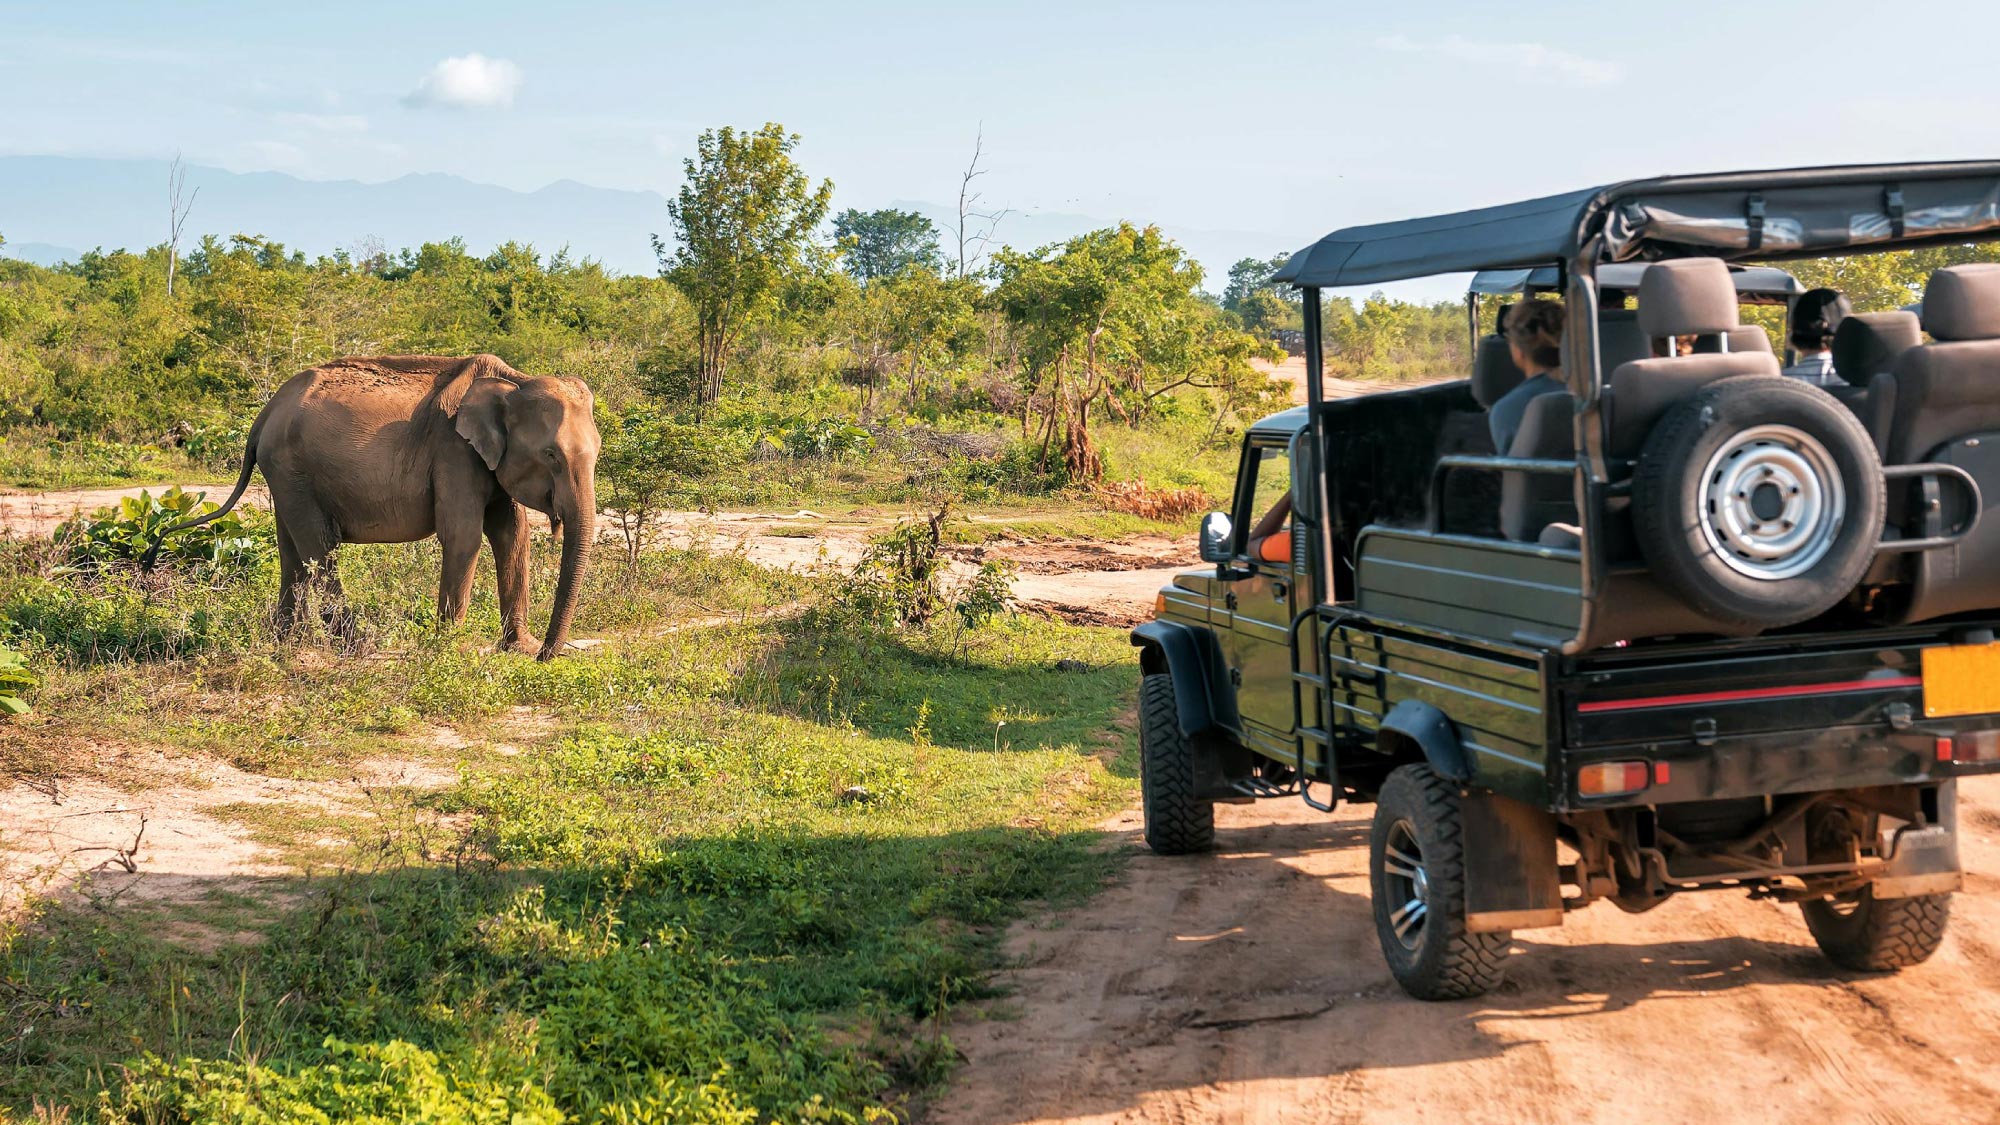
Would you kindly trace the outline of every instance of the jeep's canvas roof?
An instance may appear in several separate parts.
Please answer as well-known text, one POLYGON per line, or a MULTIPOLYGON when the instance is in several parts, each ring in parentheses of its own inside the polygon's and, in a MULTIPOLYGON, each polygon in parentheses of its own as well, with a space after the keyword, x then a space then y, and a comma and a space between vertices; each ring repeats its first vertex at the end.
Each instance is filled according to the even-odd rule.
MULTIPOLYGON (((1482 270, 1474 276, 1468 288, 1469 292, 1484 295, 1502 295, 1556 290, 1560 283, 1559 271, 1554 265, 1530 269, 1482 270)), ((1805 288, 1793 275, 1778 267, 1731 265, 1732 279, 1740 296, 1746 300, 1765 298, 1778 303, 1804 292, 1805 288)), ((1600 289, 1629 292, 1636 290, 1649 262, 1621 262, 1604 264, 1595 272, 1600 289)))
POLYGON ((1273 279, 1303 288, 1379 283, 1456 272, 1539 266, 1569 260, 1594 236, 1603 235, 1602 262, 1618 262, 1698 255, 1760 260, 1811 257, 1857 249, 1878 250, 2000 238, 2000 161, 1963 161, 1796 169, 1653 178, 1628 182, 1488 208, 1337 230, 1293 255, 1273 279))

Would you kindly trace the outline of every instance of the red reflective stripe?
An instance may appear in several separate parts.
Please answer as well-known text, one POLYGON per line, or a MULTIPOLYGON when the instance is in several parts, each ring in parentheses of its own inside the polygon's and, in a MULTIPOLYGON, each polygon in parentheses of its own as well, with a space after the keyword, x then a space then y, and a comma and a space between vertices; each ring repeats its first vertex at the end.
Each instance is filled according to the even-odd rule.
POLYGON ((1920 687, 1923 679, 1917 676, 1898 677, 1822 684, 1737 690, 1580 703, 1577 710, 1582 714, 1660 708, 1708 703, 1738 702, 1815 696, 1850 692, 1920 687))

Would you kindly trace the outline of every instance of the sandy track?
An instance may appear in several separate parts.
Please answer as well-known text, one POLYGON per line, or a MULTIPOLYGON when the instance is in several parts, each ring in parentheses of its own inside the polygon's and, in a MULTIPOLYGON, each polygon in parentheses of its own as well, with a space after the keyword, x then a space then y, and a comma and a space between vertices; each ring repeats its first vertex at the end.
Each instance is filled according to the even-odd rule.
POLYGON ((1013 994, 957 1021, 949 1033, 970 1062, 924 1118, 928 1125, 1018 1125, 1029 1122, 1152 1123, 1225 1122, 1345 1125, 1422 1122, 1993 1122, 2000 1113, 2000 879, 2000 779, 1981 779, 1962 788, 1963 857, 1969 874, 1944 948, 1930 963, 1895 976, 1842 973, 1821 960, 1794 907, 1751 901, 1738 892, 1682 896, 1641 917, 1601 904, 1571 916, 1563 929, 1520 933, 1503 990, 1480 1000, 1429 1005, 1406 998, 1390 980, 1376 945, 1367 898, 1365 854, 1369 807, 1344 808, 1330 819, 1290 800, 1219 808, 1220 850, 1215 856, 1163 859, 1142 851, 1136 812, 1115 820, 1116 847, 1136 851, 1125 878, 1081 908, 1019 925, 1009 935, 1013 994))

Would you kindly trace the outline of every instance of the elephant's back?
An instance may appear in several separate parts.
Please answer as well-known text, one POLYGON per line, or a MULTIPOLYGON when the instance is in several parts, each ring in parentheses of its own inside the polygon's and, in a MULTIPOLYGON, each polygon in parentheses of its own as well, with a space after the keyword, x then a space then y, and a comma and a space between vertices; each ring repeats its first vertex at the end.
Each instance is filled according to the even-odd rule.
POLYGON ((372 402, 401 408, 404 417, 448 372, 465 361, 457 357, 394 356, 386 357, 352 357, 333 360, 301 372, 281 388, 280 397, 288 392, 299 405, 351 407, 372 402))

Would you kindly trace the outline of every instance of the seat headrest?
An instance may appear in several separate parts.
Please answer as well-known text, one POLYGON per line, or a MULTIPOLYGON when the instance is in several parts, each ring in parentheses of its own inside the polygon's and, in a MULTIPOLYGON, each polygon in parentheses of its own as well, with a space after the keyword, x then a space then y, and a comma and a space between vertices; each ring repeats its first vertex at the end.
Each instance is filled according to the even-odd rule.
POLYGON ((1642 275, 1639 287, 1639 323, 1648 338, 1688 335, 1713 335, 1725 333, 1739 325, 1738 295, 1727 267, 1719 258, 1686 258, 1651 263, 1642 275))
POLYGON ((1927 285, 1922 304, 1922 328, 1939 342, 2000 338, 2000 263, 1971 263, 1944 268, 1933 273, 1927 285))
POLYGON ((1902 352, 1923 342, 1917 315, 1904 311, 1850 314, 1843 318, 1835 332, 1830 346, 1835 372, 1849 384, 1866 388, 1874 375, 1892 370, 1895 358, 1902 352))
MULTIPOLYGON (((1761 325, 1751 324, 1742 324, 1730 330, 1725 334, 1728 344, 1726 351, 1733 353, 1759 352, 1767 354, 1775 354, 1769 335, 1761 325)), ((1720 345, 1725 336, 1705 336, 1699 338, 1694 349, 1695 353, 1718 353, 1726 350, 1720 345)))
POLYGON ((1501 334, 1490 334, 1480 338, 1474 360, 1470 389, 1475 399, 1482 408, 1489 409, 1503 396, 1526 380, 1525 374, 1514 361, 1508 341, 1501 334))

